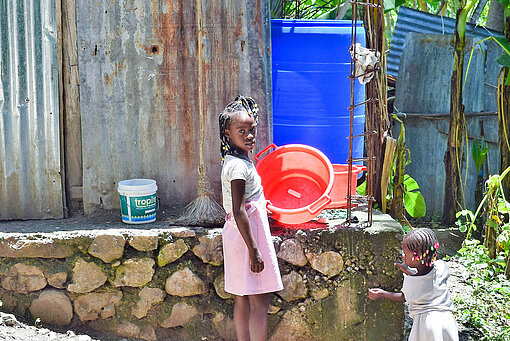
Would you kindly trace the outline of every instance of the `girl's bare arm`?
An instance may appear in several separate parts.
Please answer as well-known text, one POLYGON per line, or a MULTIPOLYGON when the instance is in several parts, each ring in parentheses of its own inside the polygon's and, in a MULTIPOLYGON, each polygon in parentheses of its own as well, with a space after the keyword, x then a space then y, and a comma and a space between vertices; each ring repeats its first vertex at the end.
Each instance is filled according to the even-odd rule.
POLYGON ((369 289, 368 294, 370 299, 375 300, 382 298, 388 299, 396 302, 403 303, 405 302, 405 297, 403 293, 401 292, 398 293, 394 292, 389 292, 382 289, 376 288, 371 288, 373 289, 369 289))
POLYGON ((261 272, 264 268, 264 263, 256 242, 251 231, 249 219, 245 207, 245 180, 238 179, 231 181, 231 187, 233 210, 234 219, 241 235, 248 249, 250 257, 250 265, 251 271, 256 273, 261 272))

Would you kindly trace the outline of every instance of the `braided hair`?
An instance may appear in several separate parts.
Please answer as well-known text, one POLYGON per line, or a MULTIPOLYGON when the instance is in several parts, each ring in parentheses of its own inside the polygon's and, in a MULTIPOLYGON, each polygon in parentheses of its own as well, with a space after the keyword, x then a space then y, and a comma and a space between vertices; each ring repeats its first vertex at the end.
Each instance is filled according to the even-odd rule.
POLYGON ((413 253, 413 260, 421 260, 426 266, 431 267, 437 256, 437 250, 439 246, 438 240, 435 234, 431 229, 427 228, 418 228, 414 229, 406 234, 403 240, 403 245, 413 253))
POLYGON ((220 150, 221 157, 223 162, 226 155, 234 155, 235 151, 230 144, 225 132, 229 128, 232 121, 237 116, 241 113, 246 112, 249 116, 253 118, 256 124, 258 123, 258 113, 259 109, 256 103, 251 97, 247 97, 239 95, 232 102, 227 105, 223 111, 219 116, 219 121, 220 139, 221 143, 220 150))

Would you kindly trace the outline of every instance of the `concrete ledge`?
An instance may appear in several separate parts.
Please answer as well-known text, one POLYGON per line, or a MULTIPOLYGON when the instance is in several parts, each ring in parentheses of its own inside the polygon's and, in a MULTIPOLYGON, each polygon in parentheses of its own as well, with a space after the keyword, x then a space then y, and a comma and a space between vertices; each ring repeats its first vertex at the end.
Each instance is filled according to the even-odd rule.
MULTIPOLYGON (((0 233, 0 299, 3 303, 1 310, 18 314, 31 319, 40 318, 43 323, 79 330, 146 340, 236 340, 233 319, 233 297, 223 290, 223 264, 221 244, 221 229, 171 227, 147 230, 119 228, 43 233, 0 233)), ((366 228, 342 227, 339 221, 330 221, 326 224, 306 224, 295 230, 275 224, 273 241, 276 248, 285 289, 272 297, 269 321, 269 340, 401 340, 403 332, 404 311, 402 305, 387 301, 370 301, 366 294, 369 287, 376 286, 391 290, 400 290, 403 275, 392 265, 400 254, 401 228, 388 216, 374 212, 374 226, 366 228)))
POLYGON ((54 239, 33 239, 35 240, 13 237, 5 237, 0 240, 0 257, 17 258, 65 258, 71 256, 73 253, 73 249, 71 246, 54 239))

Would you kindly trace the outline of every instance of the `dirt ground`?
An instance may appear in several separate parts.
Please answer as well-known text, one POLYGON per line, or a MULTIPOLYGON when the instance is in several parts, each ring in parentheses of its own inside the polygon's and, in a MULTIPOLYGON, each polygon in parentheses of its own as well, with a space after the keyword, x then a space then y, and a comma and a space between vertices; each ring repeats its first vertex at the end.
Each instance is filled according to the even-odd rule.
MULTIPOLYGON (((22 319, 10 314, 0 313, 0 340, 9 341, 29 341, 27 340, 47 341, 128 341, 124 338, 94 338, 88 335, 80 335, 70 331, 59 331, 54 329, 50 329, 46 326, 34 326, 24 322, 22 319)), ((439 257, 442 258, 447 255, 451 257, 446 262, 451 271, 451 275, 448 283, 452 299, 456 296, 467 297, 471 296, 471 288, 463 279, 464 268, 460 262, 454 256, 461 245, 464 237, 459 231, 448 229, 444 229, 433 223, 424 223, 422 224, 416 224, 415 227, 428 227, 434 229, 441 244, 439 257)), ((469 341, 479 339, 475 331, 465 327, 461 324, 459 324, 460 341, 469 341)), ((26 222, 23 226, 23 231, 10 231, 13 232, 34 232, 35 225, 31 226, 30 222, 26 222)), ((56 223, 48 221, 48 230, 59 230, 59 226, 52 226, 56 223)), ((77 217, 75 227, 80 230, 82 217, 77 217)), ((412 320, 406 315, 406 328, 410 328, 412 320)), ((100 222, 109 221, 103 216, 98 218, 98 227, 100 222)), ((116 220, 116 214, 112 212, 112 222, 116 220)), ((8 227, 4 222, 1 230, 8 227)), ((117 223, 112 223, 112 228, 116 227, 117 223)), ((41 228, 40 221, 39 223, 37 229, 41 228)), ((12 222, 13 228, 16 224, 12 222)), ((16 225, 19 227, 19 221, 16 225)))
POLYGON ((53 331, 46 328, 40 328, 26 324, 21 322, 13 315, 0 312, 0 340, 7 341, 98 341, 87 335, 78 335, 71 331, 67 331, 66 333, 53 331))

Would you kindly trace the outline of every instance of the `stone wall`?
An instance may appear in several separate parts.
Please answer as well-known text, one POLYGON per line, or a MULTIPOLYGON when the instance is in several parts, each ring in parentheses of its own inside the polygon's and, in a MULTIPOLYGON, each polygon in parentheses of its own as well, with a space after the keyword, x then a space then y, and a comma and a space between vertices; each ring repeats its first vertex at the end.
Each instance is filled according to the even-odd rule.
MULTIPOLYGON (((142 340, 235 340, 232 296, 224 291, 221 229, 194 229, 173 227, 162 230, 113 230, 25 234, 0 234, 0 299, 3 303, 2 310, 24 316, 31 320, 40 319, 42 323, 80 331, 84 330, 142 340)), ((270 307, 269 340, 398 340, 402 338, 404 313, 402 305, 387 301, 370 301, 367 296, 367 287, 378 286, 395 290, 400 289, 402 277, 393 264, 400 252, 400 230, 397 224, 381 225, 363 229, 335 228, 304 230, 282 230, 274 239, 285 289, 273 296, 270 307)))

